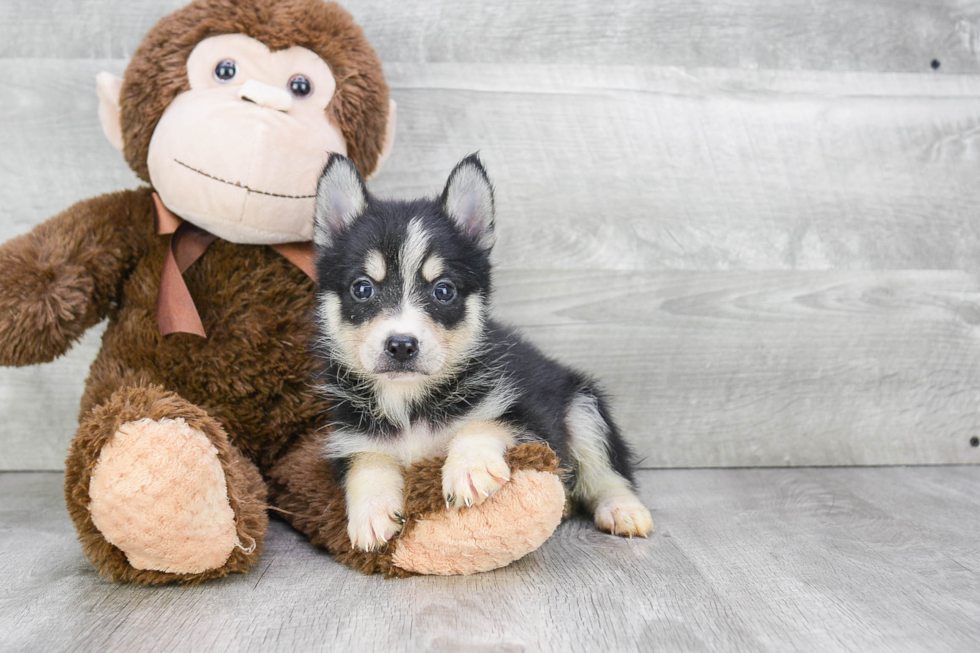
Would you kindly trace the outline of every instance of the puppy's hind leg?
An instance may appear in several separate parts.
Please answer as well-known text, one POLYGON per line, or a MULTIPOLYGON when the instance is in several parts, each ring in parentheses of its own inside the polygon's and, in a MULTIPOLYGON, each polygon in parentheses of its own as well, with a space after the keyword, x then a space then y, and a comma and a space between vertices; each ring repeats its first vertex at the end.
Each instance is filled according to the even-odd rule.
POLYGON ((565 418, 569 436, 568 448, 577 467, 572 496, 584 504, 592 513, 598 528, 616 535, 646 537, 653 529, 652 516, 636 495, 633 489, 630 453, 614 425, 604 417, 605 412, 599 398, 589 393, 579 393, 572 399, 565 418))

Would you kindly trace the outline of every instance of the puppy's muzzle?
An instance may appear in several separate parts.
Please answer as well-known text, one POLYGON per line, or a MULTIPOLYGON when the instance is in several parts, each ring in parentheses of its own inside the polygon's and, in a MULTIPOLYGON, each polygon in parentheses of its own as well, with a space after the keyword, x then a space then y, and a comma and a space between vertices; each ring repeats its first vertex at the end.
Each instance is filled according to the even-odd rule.
POLYGON ((418 339, 413 336, 404 334, 397 334, 389 337, 386 342, 385 349, 387 355, 393 358, 400 363, 404 363, 417 356, 419 349, 418 339))

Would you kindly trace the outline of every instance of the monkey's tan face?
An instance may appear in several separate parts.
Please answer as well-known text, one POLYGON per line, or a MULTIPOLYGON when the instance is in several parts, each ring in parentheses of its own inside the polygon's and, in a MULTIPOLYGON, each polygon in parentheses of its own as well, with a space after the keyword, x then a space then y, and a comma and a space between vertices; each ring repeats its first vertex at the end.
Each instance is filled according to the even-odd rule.
POLYGON ((348 153, 340 128, 329 120, 325 111, 336 90, 336 80, 328 65, 312 51, 296 46, 272 53, 262 42, 237 33, 207 38, 197 45, 186 62, 190 89, 179 95, 168 107, 154 130, 147 159, 151 182, 166 206, 178 215, 224 239, 237 243, 268 244, 311 240, 315 195, 318 177, 331 153, 348 153))

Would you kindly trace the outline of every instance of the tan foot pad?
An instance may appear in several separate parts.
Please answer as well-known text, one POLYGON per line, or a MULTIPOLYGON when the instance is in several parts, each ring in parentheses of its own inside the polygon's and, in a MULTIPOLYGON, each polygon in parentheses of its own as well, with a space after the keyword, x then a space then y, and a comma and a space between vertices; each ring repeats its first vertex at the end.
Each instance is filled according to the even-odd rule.
POLYGON ((565 497, 564 487, 556 473, 517 469, 512 477, 493 497, 480 506, 440 512, 418 521, 409 533, 399 539, 392 561, 397 567, 420 574, 450 575, 469 574, 487 571, 509 564, 541 546, 553 533, 561 521, 565 497))
POLYGON ((143 420, 123 424, 102 451, 91 478, 89 493, 91 500, 89 509, 94 523, 106 540, 123 551, 134 568, 177 573, 199 573, 223 566, 237 543, 234 513, 228 501, 226 481, 215 447, 203 433, 187 425, 183 419, 143 420))

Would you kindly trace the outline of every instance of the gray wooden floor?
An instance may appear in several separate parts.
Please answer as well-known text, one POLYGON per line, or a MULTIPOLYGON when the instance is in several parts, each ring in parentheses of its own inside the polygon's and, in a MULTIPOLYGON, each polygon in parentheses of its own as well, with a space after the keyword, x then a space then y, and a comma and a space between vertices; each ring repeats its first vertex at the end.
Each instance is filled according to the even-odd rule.
POLYGON ((584 521, 567 522, 542 549, 507 569, 467 578, 417 578, 396 582, 360 576, 332 562, 280 522, 274 522, 260 567, 251 574, 188 589, 118 587, 99 580, 82 557, 62 502, 60 473, 0 473, 0 650, 207 650, 243 652, 256 650, 457 651, 978 651, 980 640, 980 467, 677 470, 640 472, 643 496, 654 509, 659 531, 649 540, 621 540, 600 534, 584 521))

